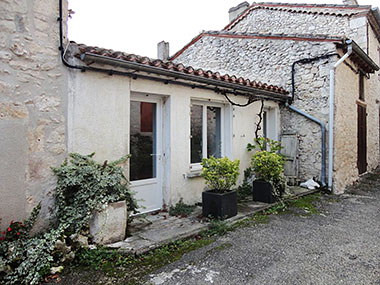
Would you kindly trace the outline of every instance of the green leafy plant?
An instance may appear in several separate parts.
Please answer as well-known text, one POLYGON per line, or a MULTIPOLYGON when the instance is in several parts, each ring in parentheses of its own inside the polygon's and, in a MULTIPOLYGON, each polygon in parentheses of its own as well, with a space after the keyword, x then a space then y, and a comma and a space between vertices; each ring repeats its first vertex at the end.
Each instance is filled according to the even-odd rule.
POLYGON ((238 198, 239 201, 243 201, 247 199, 248 197, 251 198, 252 196, 252 180, 251 182, 252 176, 252 169, 253 168, 249 167, 248 168, 244 170, 244 176, 242 184, 237 188, 237 192, 238 198))
POLYGON ((247 146, 247 150, 251 151, 255 149, 259 149, 252 155, 251 162, 251 167, 257 179, 266 181, 272 184, 273 191, 273 195, 278 198, 282 196, 282 194, 285 189, 286 181, 283 173, 285 161, 282 155, 278 153, 282 148, 279 142, 266 138, 259 138, 255 139, 255 145, 249 144, 247 146))
POLYGON ((106 161, 102 164, 98 163, 93 160, 94 153, 85 156, 75 153, 69 155, 71 159, 69 164, 66 160, 60 167, 52 169, 58 179, 55 195, 55 215, 59 223, 64 223, 68 225, 68 230, 74 232, 78 232, 86 226, 94 211, 100 210, 108 204, 117 201, 126 200, 129 213, 135 213, 137 210, 137 204, 129 190, 129 184, 124 174, 124 170, 118 165, 125 162, 130 156, 125 156, 118 160, 110 163, 106 161))
POLYGON ((174 216, 178 216, 185 217, 190 215, 194 210, 196 206, 194 205, 189 205, 184 203, 182 197, 179 202, 175 205, 174 206, 170 206, 169 211, 169 215, 174 216))
POLYGON ((238 160, 232 161, 226 157, 220 158, 211 157, 209 158, 203 158, 202 163, 203 169, 201 175, 206 181, 206 185, 212 190, 222 193, 228 191, 236 184, 239 173, 239 167, 240 161, 238 160))
POLYGON ((259 137, 254 139, 254 144, 248 143, 247 148, 248 151, 256 150, 256 149, 260 151, 267 151, 273 153, 277 153, 284 147, 282 147, 280 142, 267 138, 263 137, 259 137))
POLYGON ((65 244, 65 238, 72 233, 79 233, 86 229, 89 221, 95 211, 114 201, 126 200, 130 211, 136 211, 137 205, 128 186, 128 182, 123 173, 123 169, 118 165, 128 160, 128 155, 115 162, 99 164, 92 159, 94 154, 86 156, 75 154, 70 154, 70 162, 65 161, 60 167, 52 169, 58 178, 55 196, 55 221, 47 231, 30 236, 30 232, 40 211, 40 205, 34 208, 29 219, 22 224, 12 223, 8 229, 15 230, 15 236, 5 235, 4 241, 0 242, 0 284, 38 284, 51 267, 59 264, 62 260, 62 254, 57 244, 63 244, 64 248, 68 248, 65 244), (20 236, 16 231, 19 230, 20 236))

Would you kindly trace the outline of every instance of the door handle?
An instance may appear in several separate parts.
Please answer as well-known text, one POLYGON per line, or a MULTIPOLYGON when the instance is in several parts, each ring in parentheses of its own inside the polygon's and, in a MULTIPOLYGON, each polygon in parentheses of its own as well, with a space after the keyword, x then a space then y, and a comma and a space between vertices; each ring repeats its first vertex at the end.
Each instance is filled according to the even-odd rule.
POLYGON ((150 154, 150 156, 159 156, 160 158, 161 154, 150 154))

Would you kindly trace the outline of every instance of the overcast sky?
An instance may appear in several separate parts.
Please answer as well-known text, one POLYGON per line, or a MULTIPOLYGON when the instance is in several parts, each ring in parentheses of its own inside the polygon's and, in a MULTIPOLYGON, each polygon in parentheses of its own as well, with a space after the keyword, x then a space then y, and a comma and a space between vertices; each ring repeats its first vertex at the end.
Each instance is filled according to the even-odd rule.
MULTIPOLYGON (((170 54, 172 55, 189 42, 203 30, 220 30, 228 24, 228 10, 245 0, 124 0, 69 0, 69 6, 75 13, 69 21, 69 39, 77 42, 136 54, 156 58, 157 54, 157 43, 163 40, 170 42, 170 54)), ((342 0, 275 0, 271 2, 298 3, 325 3, 342 4, 342 0)), ((380 6, 380 0, 359 0, 359 4, 364 5, 380 6)))

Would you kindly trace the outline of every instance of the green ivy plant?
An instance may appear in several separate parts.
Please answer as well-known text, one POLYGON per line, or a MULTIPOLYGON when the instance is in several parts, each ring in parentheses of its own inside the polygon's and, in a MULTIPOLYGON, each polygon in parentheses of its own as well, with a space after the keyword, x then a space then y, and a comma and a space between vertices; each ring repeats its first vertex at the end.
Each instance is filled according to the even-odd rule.
POLYGON ((223 193, 228 191, 236 184, 239 173, 239 167, 240 161, 237 159, 232 161, 226 157, 220 158, 211 157, 209 158, 204 158, 201 164, 203 168, 201 175, 206 181, 206 184, 210 189, 220 193, 223 193))
POLYGON ((66 160, 60 167, 52 169, 58 179, 55 195, 55 215, 58 222, 67 224, 69 231, 78 232, 86 226, 94 211, 98 211, 110 203, 122 200, 126 200, 129 213, 136 213, 137 209, 137 204, 132 195, 129 189, 129 184, 124 174, 124 170, 118 165, 124 163, 130 156, 125 156, 118 160, 108 163, 106 160, 102 165, 93 160, 94 153, 85 156, 75 153, 70 154, 70 164, 66 160))
POLYGON ((38 284, 45 275, 50 272, 50 267, 58 265, 60 253, 56 249, 58 242, 64 243, 66 237, 73 233, 80 233, 87 228, 88 222, 95 211, 100 210, 109 203, 122 200, 126 200, 129 213, 136 212, 138 207, 129 188, 128 181, 123 173, 123 169, 118 165, 128 160, 128 155, 114 162, 99 164, 93 160, 94 153, 86 156, 74 153, 69 155, 71 161, 65 161, 60 167, 52 169, 58 179, 55 195, 55 221, 48 231, 31 236, 30 232, 37 217, 40 209, 40 205, 33 210, 29 219, 23 223, 22 233, 11 239, 0 242, 0 284, 38 284))
POLYGON ((251 167, 253 172, 258 180, 263 180, 268 182, 272 184, 273 191, 273 195, 279 199, 282 195, 283 191, 285 191, 286 181, 283 173, 285 161, 283 157, 279 152, 282 148, 280 142, 272 140, 267 138, 259 137, 254 140, 255 144, 247 144, 247 150, 250 151, 257 149, 257 151, 252 155, 251 162, 251 167))

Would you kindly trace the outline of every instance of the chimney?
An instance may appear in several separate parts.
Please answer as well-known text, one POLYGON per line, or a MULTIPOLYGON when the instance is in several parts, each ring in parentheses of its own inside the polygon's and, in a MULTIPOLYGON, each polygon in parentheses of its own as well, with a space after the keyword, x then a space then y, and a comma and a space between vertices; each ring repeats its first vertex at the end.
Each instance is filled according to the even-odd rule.
POLYGON ((164 61, 168 60, 169 56, 169 43, 164 41, 162 41, 157 44, 157 58, 164 61))
POLYGON ((348 6, 352 6, 359 5, 358 2, 358 0, 343 0, 343 4, 348 6))
POLYGON ((240 15, 249 7, 249 3, 245 1, 234 7, 230 8, 228 12, 229 12, 229 20, 230 22, 236 18, 240 15))

